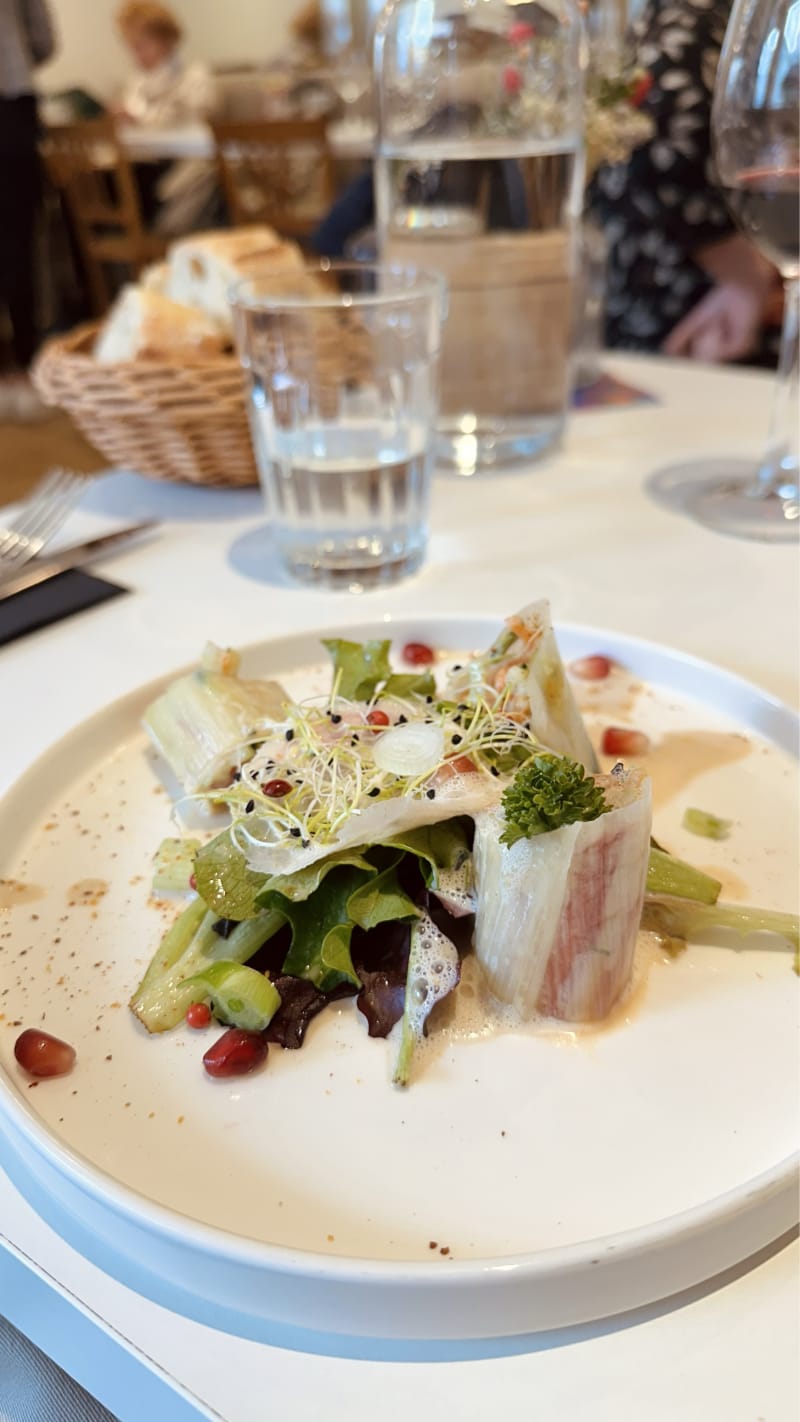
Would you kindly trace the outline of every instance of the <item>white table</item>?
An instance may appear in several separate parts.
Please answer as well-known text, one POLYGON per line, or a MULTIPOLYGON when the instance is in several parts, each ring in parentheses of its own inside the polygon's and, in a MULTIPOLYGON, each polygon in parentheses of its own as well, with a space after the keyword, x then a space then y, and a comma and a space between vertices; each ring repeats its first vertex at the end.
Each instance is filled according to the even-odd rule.
MULTIPOLYGON (((203 639, 243 643, 276 633, 397 613, 480 611, 502 614, 536 595, 550 596, 557 618, 604 625, 666 642, 723 664, 792 701, 798 682, 798 561, 794 548, 726 540, 654 505, 642 490, 646 475, 661 463, 721 449, 758 452, 764 437, 771 388, 765 375, 615 359, 615 372, 658 393, 662 404, 576 415, 559 458, 526 473, 477 481, 437 481, 430 560, 415 580, 356 599, 278 587, 256 530, 263 520, 258 495, 162 487, 119 473, 99 482, 70 524, 69 538, 150 512, 166 521, 160 537, 108 562, 107 569, 136 593, 0 650, 0 790, 57 736, 108 700, 190 659, 203 639)), ((369 1345, 362 1358, 310 1355, 229 1337, 152 1305, 87 1262, 56 1236, 0 1173, 0 1309, 125 1421, 220 1418, 228 1422, 258 1422, 286 1415, 329 1422, 398 1422, 448 1413, 463 1422, 557 1417, 565 1422, 793 1422, 800 1406, 796 1361, 798 1248, 786 1241, 720 1281, 623 1319, 504 1346, 456 1345, 443 1362, 396 1346, 369 1345)))
MULTIPOLYGON (((211 159, 215 153, 212 129, 202 121, 171 127, 153 127, 131 124, 118 124, 118 133, 129 157, 134 161, 141 162, 188 159, 211 159)), ((375 139, 374 125, 366 121, 339 121, 328 126, 328 141, 334 157, 340 160, 368 160, 373 154, 375 139)))

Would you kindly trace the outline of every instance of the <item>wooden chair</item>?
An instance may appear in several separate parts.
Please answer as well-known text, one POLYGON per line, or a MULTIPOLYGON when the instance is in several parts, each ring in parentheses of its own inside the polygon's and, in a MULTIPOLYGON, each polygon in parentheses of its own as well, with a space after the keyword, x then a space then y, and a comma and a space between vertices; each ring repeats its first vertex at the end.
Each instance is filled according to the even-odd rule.
POLYGON ((167 241, 147 231, 143 222, 138 191, 133 171, 111 118, 105 116, 94 120, 55 126, 46 129, 41 144, 42 157, 52 183, 60 195, 74 232, 79 258, 84 268, 92 307, 95 315, 103 315, 110 303, 111 295, 105 268, 111 263, 127 265, 137 276, 143 266, 163 256, 167 241))
POLYGON ((212 121, 220 183, 232 224, 237 225, 259 222, 267 224, 286 237, 303 237, 312 232, 331 205, 335 191, 333 160, 327 141, 327 117, 310 120, 274 121, 212 121))

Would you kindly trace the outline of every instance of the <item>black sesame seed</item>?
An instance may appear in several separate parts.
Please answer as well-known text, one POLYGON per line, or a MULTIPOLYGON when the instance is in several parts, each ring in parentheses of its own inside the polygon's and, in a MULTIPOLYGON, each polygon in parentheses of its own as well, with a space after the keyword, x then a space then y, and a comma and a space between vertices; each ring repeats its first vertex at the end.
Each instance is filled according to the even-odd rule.
POLYGON ((292 837, 299 838, 301 837, 301 830, 295 826, 290 829, 290 834, 292 837))
POLYGON ((469 709, 466 703, 461 703, 457 705, 457 711, 462 712, 466 711, 469 709))
POLYGON ((234 772, 231 778, 233 783, 238 783, 241 779, 241 770, 237 769, 234 772))
POLYGON ((426 695, 425 699, 427 704, 432 704, 435 698, 431 695, 426 695))
POLYGON ((308 848, 310 845, 310 840, 306 839, 303 839, 301 843, 303 848, 308 848))
POLYGON ((452 669, 454 673, 455 672, 462 670, 462 665, 460 664, 455 664, 452 669))
POLYGON ((331 720, 333 724, 338 724, 341 722, 342 718, 341 714, 337 713, 331 713, 331 720))
POLYGON ((370 797, 375 797, 379 795, 380 791, 379 787, 374 787, 367 792, 370 797))
POLYGON ((436 793, 435 789, 431 788, 426 791, 427 798, 431 799, 431 800, 435 798, 436 793))
POLYGON ((460 734, 454 734, 451 739, 453 745, 457 745, 461 743, 463 738, 460 734))
POLYGON ((295 734, 293 729, 288 729, 285 734, 285 739, 290 742, 294 739, 294 734, 295 734))
POLYGON ((401 724, 406 724, 408 719, 404 714, 400 714, 397 719, 396 724, 400 725, 401 724))
POLYGON ((221 918, 216 921, 211 925, 214 932, 224 939, 228 938, 237 925, 236 921, 231 919, 221 918))
POLYGON ((491 773, 494 777, 499 777, 500 772, 495 766, 490 767, 491 773))
POLYGON ((245 813, 251 813, 255 806, 255 801, 251 798, 247 803, 245 807, 245 813))

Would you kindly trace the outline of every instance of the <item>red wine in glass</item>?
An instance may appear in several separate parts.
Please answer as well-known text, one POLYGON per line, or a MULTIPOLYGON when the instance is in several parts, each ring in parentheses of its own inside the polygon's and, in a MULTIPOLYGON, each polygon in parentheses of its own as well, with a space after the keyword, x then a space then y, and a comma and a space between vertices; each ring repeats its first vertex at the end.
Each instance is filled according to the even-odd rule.
POLYGON ((797 265, 800 242, 800 167, 781 169, 750 169, 736 174, 732 184, 725 188, 726 201, 741 231, 759 247, 765 257, 783 271, 797 265))

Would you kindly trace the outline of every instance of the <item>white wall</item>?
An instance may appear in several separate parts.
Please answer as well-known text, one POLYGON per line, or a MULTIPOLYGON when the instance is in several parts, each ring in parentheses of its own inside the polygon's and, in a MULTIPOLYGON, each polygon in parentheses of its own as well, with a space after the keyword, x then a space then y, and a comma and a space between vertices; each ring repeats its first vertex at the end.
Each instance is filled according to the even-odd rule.
MULTIPOLYGON (((289 20, 301 8, 302 0, 169 0, 171 7, 184 24, 187 36, 186 53, 210 63, 257 63, 273 56, 287 45, 289 20)), ((114 20, 120 0, 48 0, 60 40, 57 58, 37 72, 38 89, 49 92, 79 84, 102 97, 111 96, 130 69, 129 61, 117 35, 114 20)))

